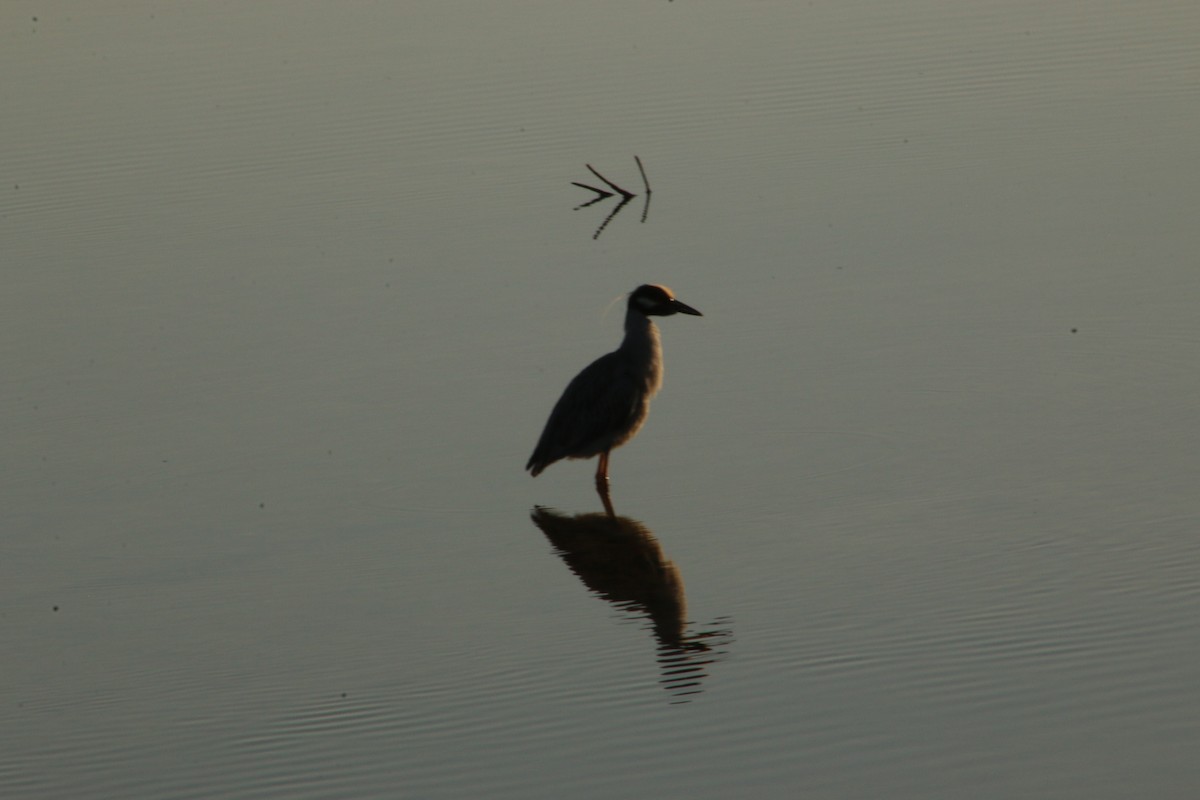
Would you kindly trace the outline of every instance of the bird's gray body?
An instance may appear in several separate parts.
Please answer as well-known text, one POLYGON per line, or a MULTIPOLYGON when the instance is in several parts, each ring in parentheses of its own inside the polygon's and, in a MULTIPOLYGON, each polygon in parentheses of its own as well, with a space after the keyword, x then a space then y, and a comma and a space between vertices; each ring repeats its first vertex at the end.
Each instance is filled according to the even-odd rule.
POLYGON ((599 358, 578 374, 569 384, 556 404, 526 468, 536 476, 551 464, 563 458, 586 459, 608 451, 627 442, 640 430, 648 414, 650 401, 661 385, 663 373, 660 338, 656 325, 642 313, 630 308, 626 315, 624 340, 618 349, 599 358))
POLYGON ((537 445, 526 466, 535 477, 553 463, 563 458, 580 459, 602 456, 601 469, 606 474, 608 452, 630 440, 641 428, 648 414, 650 401, 661 386, 663 371, 659 331, 649 316, 682 313, 699 315, 698 311, 674 299, 665 287, 646 285, 636 290, 630 297, 625 319, 625 336, 618 349, 599 358, 578 374, 568 385, 552 411, 537 445))

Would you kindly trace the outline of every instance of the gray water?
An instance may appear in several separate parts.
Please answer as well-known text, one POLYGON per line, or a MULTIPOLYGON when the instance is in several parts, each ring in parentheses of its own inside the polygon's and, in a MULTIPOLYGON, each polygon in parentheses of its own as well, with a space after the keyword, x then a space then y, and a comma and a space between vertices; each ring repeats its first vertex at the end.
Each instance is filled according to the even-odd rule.
POLYGON ((677 3, 9 3, 0 10, 0 181, 3 540, 0 564, 0 796, 7 798, 410 797, 1194 798, 1200 791, 1199 573, 1200 363, 1200 6, 1190 2, 677 3), (557 394, 576 371, 619 341, 623 291, 661 281, 705 315, 661 320, 668 375, 645 430, 611 459, 614 520, 601 515, 590 462, 560 462, 535 480, 521 471, 557 394), (603 186, 586 165, 637 196, 621 208, 572 182, 603 186))

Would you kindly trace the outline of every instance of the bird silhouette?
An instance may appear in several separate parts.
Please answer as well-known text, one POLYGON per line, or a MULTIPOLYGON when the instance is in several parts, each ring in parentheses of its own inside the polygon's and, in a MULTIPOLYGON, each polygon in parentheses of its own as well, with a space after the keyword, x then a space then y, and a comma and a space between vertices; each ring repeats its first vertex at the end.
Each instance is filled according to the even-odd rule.
POLYGON ((651 318, 679 313, 702 316, 701 312, 676 299, 667 287, 645 283, 628 296, 624 339, 618 348, 592 362, 570 382, 554 407, 526 467, 534 477, 560 459, 586 459, 599 455, 595 479, 597 488, 608 509, 608 461, 611 450, 624 444, 635 436, 646 420, 651 399, 661 386, 663 370, 659 331, 651 318))

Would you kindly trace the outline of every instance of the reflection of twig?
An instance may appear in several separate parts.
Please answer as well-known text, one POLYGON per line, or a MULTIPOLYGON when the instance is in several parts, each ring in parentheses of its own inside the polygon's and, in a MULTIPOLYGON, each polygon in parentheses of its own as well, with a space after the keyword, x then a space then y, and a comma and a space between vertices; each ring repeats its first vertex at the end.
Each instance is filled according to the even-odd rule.
POLYGON ((596 230, 593 235, 593 240, 598 239, 599 236, 620 211, 628 204, 634 195, 629 195, 622 198, 596 230))

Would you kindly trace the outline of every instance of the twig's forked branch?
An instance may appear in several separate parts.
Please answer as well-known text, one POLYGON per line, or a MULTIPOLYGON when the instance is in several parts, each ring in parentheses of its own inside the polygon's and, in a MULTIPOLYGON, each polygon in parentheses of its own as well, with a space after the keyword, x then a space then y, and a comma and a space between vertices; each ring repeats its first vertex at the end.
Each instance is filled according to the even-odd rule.
MULTIPOLYGON (((637 195, 616 184, 604 176, 590 164, 586 164, 587 169, 614 191, 608 191, 593 185, 573 181, 571 184, 593 192, 596 196, 590 200, 577 206, 574 210, 585 208, 611 197, 616 193, 622 198, 594 232, 593 239, 597 239, 617 214, 637 195)), ((643 181, 645 198, 641 222, 646 223, 652 191, 641 158, 635 155, 634 157, 643 181)))
POLYGON ((574 210, 578 210, 587 207, 613 196, 613 193, 590 185, 578 182, 572 182, 572 184, 581 188, 587 189, 595 193, 597 196, 586 202, 576 206, 574 210))
POLYGON ((634 194, 617 185, 605 177, 589 164, 586 164, 587 168, 602 181, 607 185, 620 194, 627 200, 635 196, 634 194))

